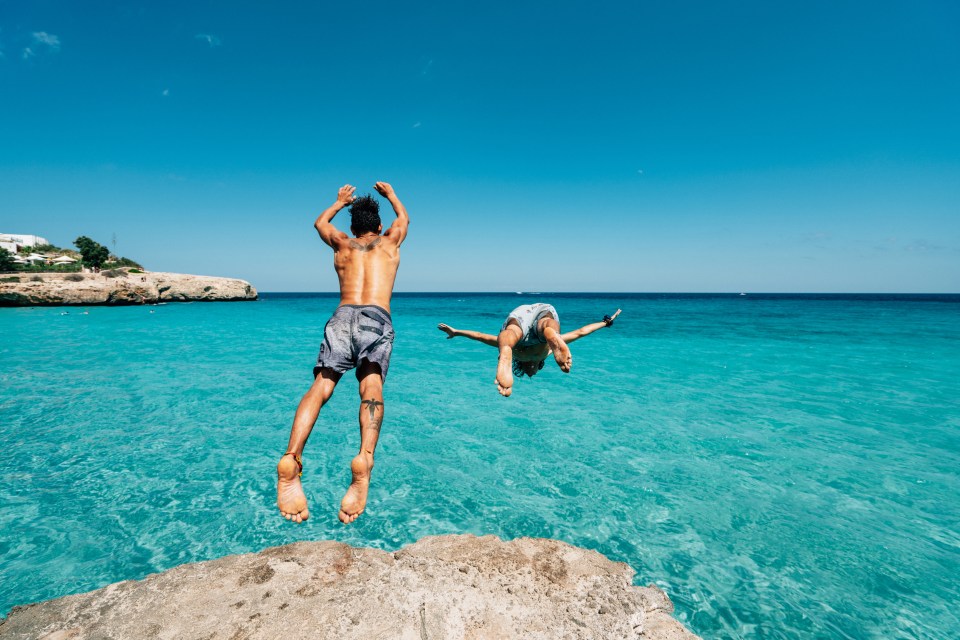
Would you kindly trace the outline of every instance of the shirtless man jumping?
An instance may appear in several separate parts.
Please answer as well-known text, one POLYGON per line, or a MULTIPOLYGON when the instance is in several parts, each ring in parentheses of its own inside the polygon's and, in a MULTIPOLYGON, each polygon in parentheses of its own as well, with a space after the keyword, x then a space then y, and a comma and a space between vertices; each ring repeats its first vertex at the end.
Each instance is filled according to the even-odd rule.
POLYGON ((377 182, 374 188, 390 201, 397 218, 383 235, 379 213, 379 204, 372 196, 354 197, 355 187, 346 185, 339 189, 337 200, 316 219, 315 226, 322 240, 334 250, 334 265, 340 284, 340 304, 324 329, 324 338, 314 371, 315 380, 301 401, 296 412, 287 449, 278 464, 278 507, 285 518, 299 524, 310 516, 300 480, 303 449, 323 406, 330 398, 343 373, 355 367, 361 397, 359 416, 361 442, 360 451, 351 463, 352 481, 341 502, 338 518, 345 524, 352 522, 365 510, 374 454, 384 414, 383 385, 388 369, 394 336, 389 310, 393 287, 400 259, 399 247, 407 235, 409 216, 389 183, 377 182), (335 228, 332 223, 334 216, 347 205, 351 205, 351 229, 353 238, 335 228))
POLYGON ((521 376, 525 374, 531 377, 543 368, 545 360, 552 353, 559 368, 566 373, 571 372, 572 358, 568 344, 600 329, 611 326, 620 313, 620 308, 611 316, 605 316, 601 322, 592 323, 570 332, 561 334, 558 314, 553 306, 543 303, 517 306, 504 321, 498 336, 469 330, 459 330, 442 323, 437 326, 448 338, 465 337, 499 349, 498 365, 495 382, 500 394, 506 397, 511 395, 515 374, 521 376))

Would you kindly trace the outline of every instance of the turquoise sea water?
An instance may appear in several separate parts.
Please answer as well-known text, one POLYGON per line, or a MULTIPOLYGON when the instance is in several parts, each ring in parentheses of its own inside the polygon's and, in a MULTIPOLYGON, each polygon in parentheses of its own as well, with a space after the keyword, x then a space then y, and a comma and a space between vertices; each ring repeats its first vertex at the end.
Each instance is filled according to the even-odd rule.
POLYGON ((332 539, 393 550, 428 534, 463 533, 552 537, 597 550, 636 569, 638 583, 654 582, 669 592, 681 621, 708 638, 960 638, 960 408, 960 297, 929 298, 571 295, 401 295, 393 300, 397 338, 385 395, 386 413, 367 513, 347 528, 335 516, 358 442, 356 381, 347 375, 318 421, 304 457, 304 479, 313 517, 295 527, 276 514, 274 466, 285 446, 295 406, 308 385, 325 321, 336 305, 336 297, 267 295, 258 303, 176 304, 154 307, 70 309, 0 309, 0 609, 95 588, 190 562, 306 539, 332 539), (548 365, 534 380, 518 380, 513 397, 503 400, 493 386, 496 350, 464 339, 445 340, 435 323, 495 332, 506 313, 517 304, 541 300, 555 305, 567 330, 623 307, 617 324, 573 344, 574 368, 569 376, 548 365))

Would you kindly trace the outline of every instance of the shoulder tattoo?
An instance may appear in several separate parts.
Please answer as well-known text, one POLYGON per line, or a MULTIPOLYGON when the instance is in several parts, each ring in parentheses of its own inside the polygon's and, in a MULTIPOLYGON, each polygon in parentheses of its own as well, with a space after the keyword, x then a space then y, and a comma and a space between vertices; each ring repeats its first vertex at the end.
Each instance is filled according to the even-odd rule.
POLYGON ((382 237, 378 236, 374 240, 367 244, 362 244, 353 239, 352 238, 349 242, 350 247, 361 252, 367 252, 371 250, 380 244, 382 237))

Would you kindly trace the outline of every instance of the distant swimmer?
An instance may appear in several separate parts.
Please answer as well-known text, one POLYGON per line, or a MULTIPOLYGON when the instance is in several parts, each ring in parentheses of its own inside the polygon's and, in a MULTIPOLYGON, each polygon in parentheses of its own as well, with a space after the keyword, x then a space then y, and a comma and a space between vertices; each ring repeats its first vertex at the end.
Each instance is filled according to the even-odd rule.
POLYGON ((353 522, 365 509, 376 447, 384 415, 383 384, 388 370, 394 338, 390 307, 393 288, 400 260, 399 248, 407 235, 409 216, 389 183, 377 182, 374 188, 390 202, 397 217, 387 231, 382 233, 378 202, 371 195, 354 198, 355 187, 346 184, 339 190, 337 200, 316 219, 315 226, 321 239, 334 250, 334 266, 339 279, 340 304, 324 328, 324 338, 314 371, 314 382, 300 402, 294 420, 287 448, 278 464, 278 506, 284 518, 299 523, 309 518, 307 502, 300 480, 303 450, 322 407, 330 399, 339 380, 346 371, 355 368, 360 391, 360 451, 351 463, 352 481, 341 502, 338 517, 344 523, 353 522), (350 205, 352 238, 332 225, 334 215, 350 205))
POLYGON ((552 353, 560 369, 568 374, 572 366, 572 356, 567 345, 600 329, 611 326, 620 313, 620 308, 611 316, 605 316, 601 322, 592 323, 571 332, 561 334, 558 314, 553 306, 543 303, 518 306, 509 314, 497 336, 468 330, 459 330, 442 323, 437 328, 447 334, 448 339, 462 336, 500 349, 495 382, 500 394, 506 397, 511 395, 514 375, 534 375, 543 368, 546 358, 552 353))

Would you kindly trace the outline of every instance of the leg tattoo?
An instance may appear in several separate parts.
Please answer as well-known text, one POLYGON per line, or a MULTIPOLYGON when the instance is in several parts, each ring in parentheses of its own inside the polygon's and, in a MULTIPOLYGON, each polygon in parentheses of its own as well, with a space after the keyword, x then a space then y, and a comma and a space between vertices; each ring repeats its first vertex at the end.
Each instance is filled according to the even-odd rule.
POLYGON ((376 415, 378 407, 383 407, 385 403, 373 399, 361 400, 361 405, 367 405, 370 417, 370 423, 367 428, 379 431, 382 423, 382 412, 379 419, 376 415))

